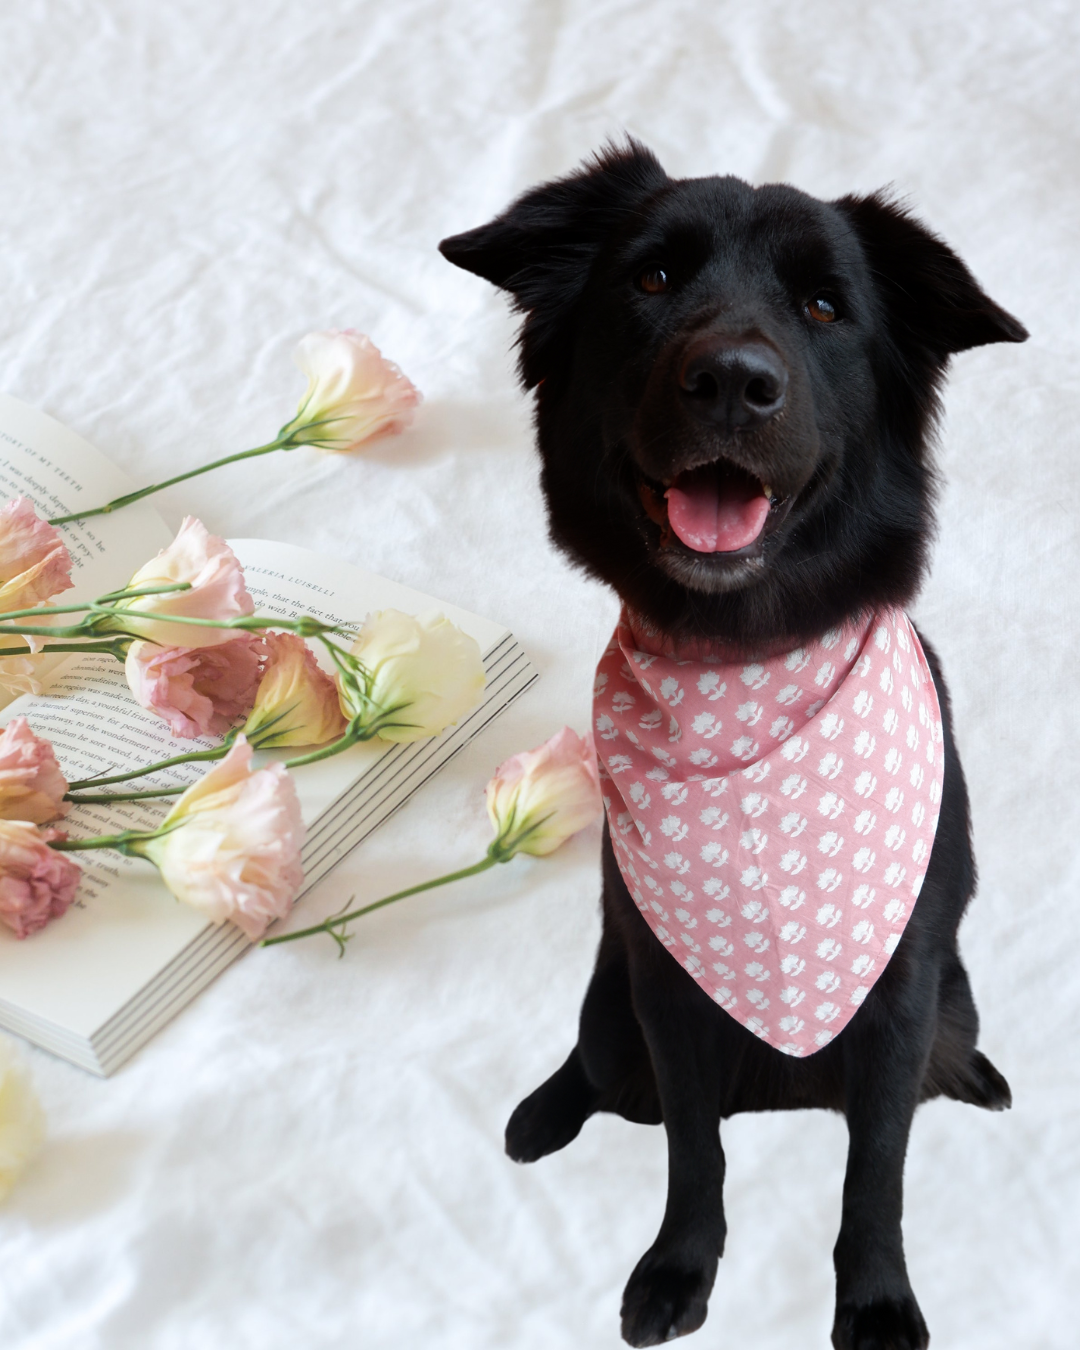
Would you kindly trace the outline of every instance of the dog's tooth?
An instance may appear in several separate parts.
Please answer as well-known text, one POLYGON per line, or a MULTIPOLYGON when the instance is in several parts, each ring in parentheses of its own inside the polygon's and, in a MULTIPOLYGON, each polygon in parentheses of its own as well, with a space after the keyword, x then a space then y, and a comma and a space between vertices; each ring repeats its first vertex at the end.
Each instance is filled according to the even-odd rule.
POLYGON ((763 491, 765 496, 771 501, 774 495, 771 485, 767 484, 763 484, 763 491))

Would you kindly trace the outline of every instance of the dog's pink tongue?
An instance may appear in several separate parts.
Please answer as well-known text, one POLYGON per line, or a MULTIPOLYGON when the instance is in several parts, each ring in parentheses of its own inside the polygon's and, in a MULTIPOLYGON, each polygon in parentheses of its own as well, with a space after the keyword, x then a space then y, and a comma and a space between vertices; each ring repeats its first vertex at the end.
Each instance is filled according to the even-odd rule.
POLYGON ((718 480, 714 473, 704 474, 696 472, 681 475, 666 493, 669 522, 677 537, 690 548, 700 552, 729 552, 745 547, 756 539, 764 525, 769 509, 769 499, 750 481, 718 480))

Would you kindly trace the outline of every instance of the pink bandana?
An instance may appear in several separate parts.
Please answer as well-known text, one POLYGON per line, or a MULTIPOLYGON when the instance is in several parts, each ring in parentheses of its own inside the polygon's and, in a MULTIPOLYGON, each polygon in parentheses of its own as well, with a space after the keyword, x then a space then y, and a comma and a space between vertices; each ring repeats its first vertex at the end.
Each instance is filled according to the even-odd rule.
POLYGON ((941 712, 924 651, 905 613, 894 608, 825 635, 814 644, 759 661, 729 663, 721 654, 683 659, 625 611, 598 668, 594 710, 601 778, 616 859, 631 895, 657 938, 723 1009, 777 1049, 801 1058, 824 1046, 848 1023, 895 950, 922 884, 936 829, 943 771, 941 712))

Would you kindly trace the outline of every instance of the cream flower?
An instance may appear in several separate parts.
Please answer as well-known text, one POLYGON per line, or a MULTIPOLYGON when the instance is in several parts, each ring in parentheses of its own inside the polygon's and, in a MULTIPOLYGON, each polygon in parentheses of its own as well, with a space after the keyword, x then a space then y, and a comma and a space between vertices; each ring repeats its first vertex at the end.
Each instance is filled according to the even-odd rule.
POLYGON ((369 338, 353 330, 313 332, 302 338, 296 353, 296 362, 309 381, 296 417, 282 428, 278 438, 294 444, 309 444, 344 453, 381 434, 399 432, 410 424, 421 395, 396 366, 385 360, 369 338))
POLYGON ((70 576, 72 560, 58 530, 37 516, 31 503, 23 496, 7 502, 0 510, 0 613, 28 608, 43 604, 59 593, 72 587, 70 576))
POLYGON ((129 845, 129 849, 154 861, 173 896, 205 913, 214 924, 230 920, 254 940, 260 937, 271 922, 287 914, 303 880, 300 856, 305 831, 293 779, 280 763, 251 773, 252 748, 241 734, 224 759, 184 792, 163 822, 161 836, 129 845))
POLYGON ((439 613, 430 612, 417 618, 392 609, 369 615, 350 651, 364 669, 358 682, 340 677, 341 709, 348 719, 360 718, 362 728, 374 727, 380 739, 406 743, 434 736, 475 707, 484 693, 485 675, 478 643, 439 613))
POLYGON ((263 644, 257 635, 246 632, 214 647, 164 647, 142 640, 131 643, 124 666, 128 684, 139 704, 167 721, 174 736, 188 738, 224 733, 252 708, 260 679, 263 644))
POLYGON ((294 634, 269 632, 263 638, 268 659, 244 732, 257 748, 315 745, 337 739, 344 734, 347 725, 339 706, 337 688, 330 676, 321 669, 306 642, 294 634))
POLYGON ((493 848, 505 858, 519 852, 541 856, 551 853, 569 838, 601 816, 602 806, 595 752, 590 744, 566 726, 537 749, 513 756, 499 767, 486 788, 487 808, 497 837, 493 848))
POLYGON ((68 856, 49 847, 50 840, 64 838, 63 833, 51 828, 40 830, 27 821, 0 820, 0 921, 12 929, 19 938, 26 938, 66 912, 74 897, 82 871, 68 856))
POLYGON ((40 1150, 45 1138, 45 1116, 33 1086, 28 1066, 18 1053, 14 1043, 6 1037, 0 1037, 0 1200, 5 1199, 18 1179, 40 1150))
MULTIPOLYGON (((16 497, 0 507, 0 614, 43 605, 58 594, 72 587, 70 576, 72 560, 58 530, 39 518, 27 497, 16 497)), ((41 686, 34 676, 35 661, 26 656, 1 657, 5 646, 27 646, 37 651, 44 641, 40 636, 14 637, 0 641, 0 690, 13 695, 40 692, 41 686)), ((48 623, 44 615, 39 622, 48 623)))
POLYGON ((60 769, 52 744, 34 733, 23 716, 11 720, 0 734, 0 818, 42 824, 64 815, 71 808, 63 799, 69 784, 60 769))
MULTIPOLYGON (((0 659, 0 691, 15 696, 26 694, 39 695, 42 687, 34 672, 38 663, 45 658, 39 656, 15 656, 0 659)), ((26 645, 33 641, 27 637, 26 645)))
POLYGON ((210 535, 199 520, 189 516, 183 520, 180 530, 170 545, 136 572, 127 585, 131 589, 188 582, 191 589, 120 602, 118 614, 99 620, 94 627, 99 632, 127 631, 166 647, 196 648, 227 643, 237 638, 237 630, 171 623, 160 619, 138 619, 139 612, 223 621, 253 614, 255 604, 246 590, 241 563, 223 539, 210 535))

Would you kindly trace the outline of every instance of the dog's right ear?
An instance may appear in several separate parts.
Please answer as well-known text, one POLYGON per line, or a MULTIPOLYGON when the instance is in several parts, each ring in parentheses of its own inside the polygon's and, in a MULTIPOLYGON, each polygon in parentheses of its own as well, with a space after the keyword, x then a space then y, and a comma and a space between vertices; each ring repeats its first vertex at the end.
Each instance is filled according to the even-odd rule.
POLYGON ((610 145, 572 174, 527 192, 490 223, 441 241, 439 251, 451 262, 512 293, 515 307, 526 315, 519 341, 521 377, 526 389, 537 385, 549 372, 559 334, 582 292, 593 262, 603 242, 633 208, 665 184, 668 177, 652 153, 630 137, 625 146, 610 145))
POLYGON ((1029 335, 1024 326, 983 291, 961 258, 884 190, 865 197, 845 196, 834 203, 852 225, 860 239, 876 283, 892 316, 894 336, 899 346, 912 356, 939 364, 951 354, 994 342, 1024 342, 1029 335))

